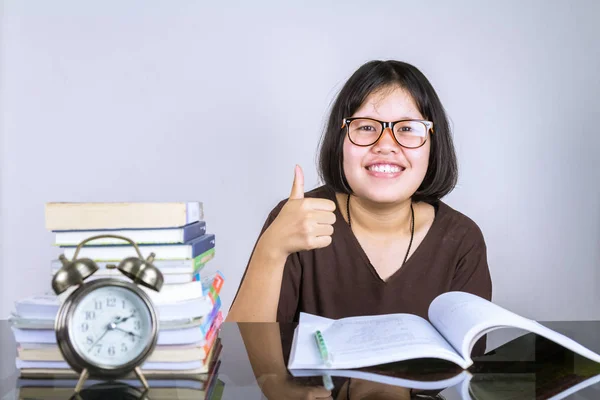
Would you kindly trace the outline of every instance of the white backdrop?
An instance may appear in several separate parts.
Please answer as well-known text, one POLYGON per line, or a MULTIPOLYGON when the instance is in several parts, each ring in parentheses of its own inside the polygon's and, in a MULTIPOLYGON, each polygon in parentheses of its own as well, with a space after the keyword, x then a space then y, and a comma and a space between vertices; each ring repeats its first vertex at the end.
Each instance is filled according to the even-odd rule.
POLYGON ((222 293, 225 311, 229 307, 259 230, 270 209, 290 192, 295 162, 304 166, 308 191, 318 185, 315 154, 330 103, 350 73, 370 59, 399 59, 415 64, 430 78, 451 118, 460 162, 460 185, 444 200, 479 223, 487 241, 495 302, 537 320, 600 319, 600 171, 596 162, 600 148, 598 125, 600 102, 599 2, 593 0, 573 2, 383 1, 303 2, 294 6, 280 2, 200 2, 116 1, 84 2, 63 0, 28 2, 12 0, 3 3, 0 71, 1 165, 1 277, 0 317, 6 317, 18 298, 48 290, 50 260, 58 254, 44 225, 44 203, 51 201, 203 201, 209 230, 217 236, 217 255, 208 268, 220 268, 228 278, 222 293))

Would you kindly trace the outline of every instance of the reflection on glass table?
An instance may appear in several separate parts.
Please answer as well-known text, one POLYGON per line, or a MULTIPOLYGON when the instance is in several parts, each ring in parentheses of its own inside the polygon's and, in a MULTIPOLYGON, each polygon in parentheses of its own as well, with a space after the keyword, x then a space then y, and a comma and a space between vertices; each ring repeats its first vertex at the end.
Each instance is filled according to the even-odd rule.
MULTIPOLYGON (((569 350, 543 337, 531 333, 525 334, 498 347, 482 356, 474 358, 475 364, 466 371, 450 362, 436 359, 421 359, 348 370, 291 370, 289 377, 280 371, 285 367, 289 353, 290 327, 274 328, 265 324, 240 327, 253 370, 266 398, 319 398, 329 396, 333 399, 366 398, 370 399, 413 398, 514 399, 526 399, 565 398, 574 393, 585 396, 580 398, 600 398, 600 365, 569 350), (281 335, 281 341, 274 340, 281 335)), ((593 321, 585 322, 557 323, 549 325, 596 351, 600 348, 600 338, 594 333, 600 330, 600 323, 593 321)))
MULTIPOLYGON (((291 372, 286 368, 295 324, 244 324, 224 323, 220 332, 221 352, 209 375, 197 380, 154 378, 149 392, 143 392, 137 379, 109 383, 91 379, 80 394, 81 400, 101 398, 120 399, 268 399, 311 399, 326 398, 338 400, 357 399, 375 400, 400 399, 470 399, 474 400, 537 399, 600 399, 600 364, 592 362, 536 334, 526 334, 500 342, 488 340, 493 344, 485 355, 474 358, 474 364, 466 371, 450 362, 434 359, 424 359, 393 363, 344 371, 329 371, 330 382, 321 371, 291 372), (329 382, 333 387, 327 388, 329 382)), ((60 377, 49 379, 22 376, 15 366, 16 346, 10 328, 3 320, 0 324, 0 400, 27 399, 72 399, 76 377, 60 377)), ((600 350, 600 322, 596 321, 547 323, 552 327, 596 351, 600 350)))

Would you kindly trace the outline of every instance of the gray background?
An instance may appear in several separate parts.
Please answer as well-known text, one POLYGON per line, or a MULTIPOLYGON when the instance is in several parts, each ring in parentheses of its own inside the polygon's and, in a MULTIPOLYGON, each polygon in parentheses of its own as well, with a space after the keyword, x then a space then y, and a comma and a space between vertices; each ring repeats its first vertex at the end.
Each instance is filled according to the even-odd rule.
POLYGON ((477 221, 485 236, 494 286, 494 301, 525 316, 540 320, 600 319, 600 170, 595 162, 600 148, 598 125, 600 99, 599 1, 426 1, 358 1, 281 3, 116 1, 90 2, 58 1, 3 2, 0 65, 1 237, 0 317, 7 317, 16 299, 48 290, 50 279, 50 260, 58 254, 44 225, 44 203, 51 201, 203 201, 209 231, 217 235, 217 255, 207 268, 223 270, 227 280, 221 296, 227 311, 262 223, 273 206, 289 194, 295 162, 304 167, 307 191, 318 185, 315 163, 316 149, 331 101, 352 72, 369 59, 399 59, 415 64, 430 78, 451 118, 460 164, 460 184, 444 201, 477 221))

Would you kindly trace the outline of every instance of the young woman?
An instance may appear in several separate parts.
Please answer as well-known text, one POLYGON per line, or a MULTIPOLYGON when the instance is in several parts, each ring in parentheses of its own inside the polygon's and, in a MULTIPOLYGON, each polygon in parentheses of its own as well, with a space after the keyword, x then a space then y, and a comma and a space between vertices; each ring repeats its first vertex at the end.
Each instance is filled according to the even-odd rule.
MULTIPOLYGON (((483 235, 475 222, 440 200, 453 189, 457 179, 457 163, 449 126, 442 104, 427 78, 414 66, 400 61, 372 61, 361 66, 345 84, 334 103, 320 148, 319 168, 324 185, 304 193, 302 169, 297 165, 290 196, 279 203, 271 212, 256 243, 227 319, 231 321, 297 321, 301 311, 332 318, 385 313, 412 313, 427 319, 427 310, 432 300, 441 293, 456 290, 469 292, 491 300, 492 286, 483 235)), ((481 353, 483 343, 479 343, 476 353, 481 353)))

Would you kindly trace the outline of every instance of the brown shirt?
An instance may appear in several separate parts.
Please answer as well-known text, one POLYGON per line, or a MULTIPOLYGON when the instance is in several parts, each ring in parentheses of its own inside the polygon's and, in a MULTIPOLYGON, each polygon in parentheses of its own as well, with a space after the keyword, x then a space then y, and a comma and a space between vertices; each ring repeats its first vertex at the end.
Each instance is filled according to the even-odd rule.
MULTIPOLYGON (((324 248, 294 253, 288 257, 284 270, 278 307, 277 318, 279 322, 297 322, 301 311, 335 319, 352 316, 397 313, 409 313, 418 315, 428 320, 428 307, 436 296, 449 291, 466 291, 490 300, 492 295, 492 284, 487 262, 486 247, 482 232, 473 221, 441 201, 434 203, 435 218, 426 236, 404 265, 385 281, 380 278, 341 213, 338 204, 331 244, 324 248)), ((322 186, 305 193, 305 197, 327 198, 337 203, 334 191, 330 187, 322 186)), ((279 213, 286 200, 282 200, 270 213, 261 233, 266 229, 279 213)), ((474 351, 473 355, 482 353, 481 342, 474 351)), ((398 260, 399 266, 404 260, 398 260)))

